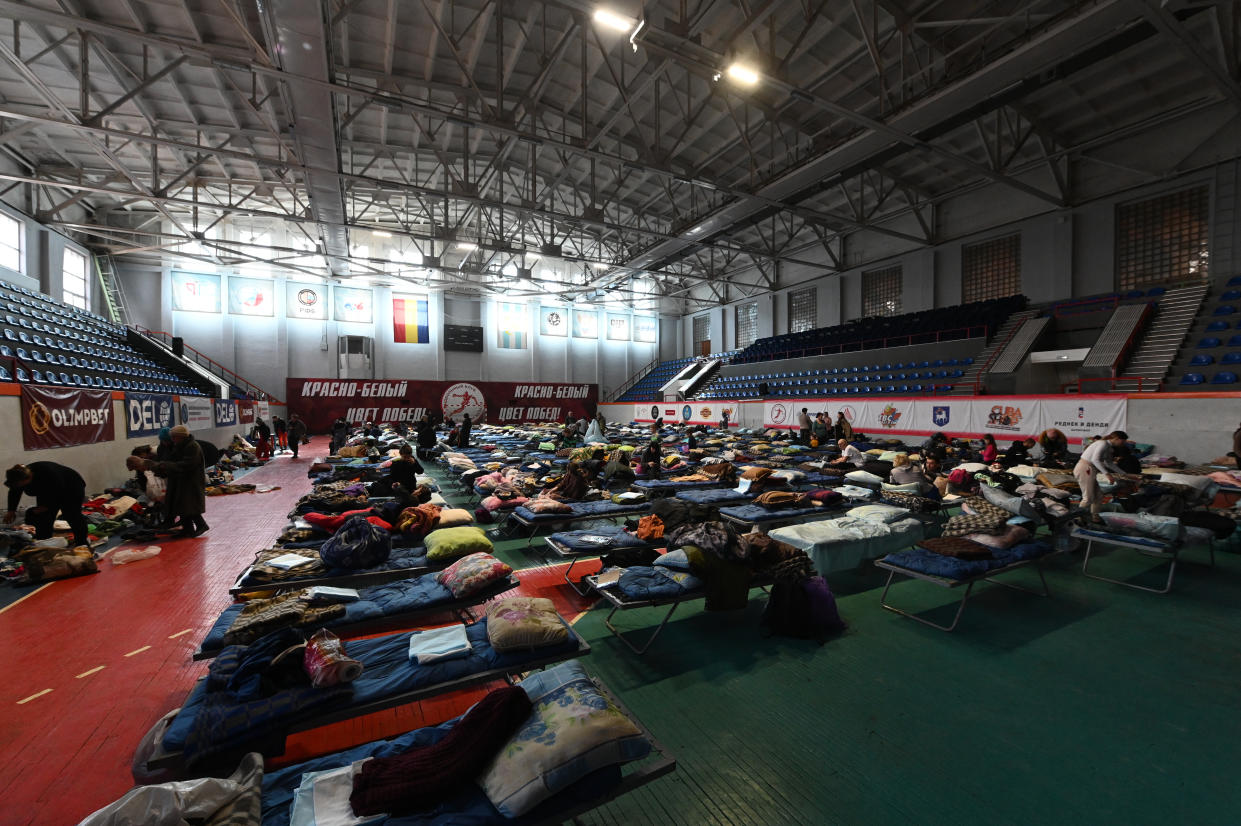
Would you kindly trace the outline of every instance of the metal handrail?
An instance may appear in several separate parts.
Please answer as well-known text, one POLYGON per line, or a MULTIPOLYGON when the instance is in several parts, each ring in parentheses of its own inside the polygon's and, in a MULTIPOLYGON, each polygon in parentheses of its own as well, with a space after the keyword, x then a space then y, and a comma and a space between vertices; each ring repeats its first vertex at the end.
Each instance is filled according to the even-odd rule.
POLYGON ((620 386, 620 388, 611 392, 605 403, 615 402, 618 398, 652 372, 658 365, 662 363, 662 359, 657 357, 642 368, 626 383, 620 386))
POLYGON ((856 340, 841 344, 783 350, 765 354, 761 357, 742 356, 731 363, 753 363, 819 355, 837 354, 872 349, 885 349, 889 347, 907 346, 973 338, 980 335, 985 338, 989 333, 989 325, 971 325, 971 326, 928 332, 856 340), (934 336, 933 340, 913 341, 928 336, 934 336), (878 342, 880 346, 868 346, 878 342))
MULTIPOLYGON (((213 372, 220 378, 227 380, 233 385, 240 388, 257 400, 280 404, 284 404, 274 396, 204 354, 186 343, 183 347, 188 354, 192 352, 195 362, 213 372)), ((173 337, 170 333, 163 331, 155 331, 136 324, 131 326, 134 330, 162 343, 166 341, 170 350, 173 337)))
POLYGON ((1070 392, 1068 388, 1076 388, 1075 393, 1080 394, 1084 393, 1082 384, 1087 383, 1109 382, 1110 389, 1115 389, 1116 382, 1137 382, 1137 392, 1144 392, 1145 384, 1153 384, 1155 389, 1151 392, 1158 392, 1164 381, 1140 376, 1122 376, 1118 377, 1096 377, 1078 378, 1077 380, 1060 385, 1061 394, 1070 392))

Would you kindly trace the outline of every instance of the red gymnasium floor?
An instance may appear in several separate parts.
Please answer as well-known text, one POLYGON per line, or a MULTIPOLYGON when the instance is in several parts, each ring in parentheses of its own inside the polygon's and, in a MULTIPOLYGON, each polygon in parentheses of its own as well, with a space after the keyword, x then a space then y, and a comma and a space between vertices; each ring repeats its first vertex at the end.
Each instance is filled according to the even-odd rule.
MULTIPOLYGON (((130 762, 141 736, 166 712, 179 706, 208 664, 189 659, 198 642, 230 599, 227 589, 253 554, 276 538, 296 500, 308 491, 307 458, 327 446, 325 437, 304 448, 298 462, 285 455, 243 477, 248 483, 280 485, 276 492, 209 498, 206 517, 212 529, 201 538, 166 541, 158 557, 121 566, 102 561, 100 574, 54 582, 0 612, 0 766, 0 824, 71 824, 131 789, 130 762)), ((290 738, 286 761, 324 753, 447 719, 463 710, 481 694, 475 690, 359 718, 290 738)), ((571 618, 586 607, 563 583, 559 568, 522 570, 522 590, 553 598, 564 615, 571 618)))

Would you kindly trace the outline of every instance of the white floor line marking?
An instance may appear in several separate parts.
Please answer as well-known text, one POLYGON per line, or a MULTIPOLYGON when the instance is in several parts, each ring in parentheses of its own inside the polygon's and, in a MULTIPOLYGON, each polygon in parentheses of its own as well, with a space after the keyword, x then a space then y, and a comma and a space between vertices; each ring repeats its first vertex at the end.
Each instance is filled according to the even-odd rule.
POLYGON ((147 645, 135 650, 128 653, 123 656, 130 657, 137 654, 142 652, 151 648, 151 646, 147 645))
POLYGON ((192 632, 193 630, 192 628, 188 628, 173 634, 168 637, 169 639, 173 639, 192 632))
POLYGON ((53 689, 48 688, 31 695, 21 700, 17 701, 17 704, 21 705, 33 700, 46 694, 52 692, 53 689))
POLYGON ((77 679, 80 679, 100 671, 107 667, 103 665, 101 665, 77 675, 76 676, 77 679))
POLYGON ((33 596, 51 585, 55 584, 55 581, 45 584, 23 596, 19 599, 10 604, 0 608, 0 614, 1 614, 13 608, 25 600, 33 596))

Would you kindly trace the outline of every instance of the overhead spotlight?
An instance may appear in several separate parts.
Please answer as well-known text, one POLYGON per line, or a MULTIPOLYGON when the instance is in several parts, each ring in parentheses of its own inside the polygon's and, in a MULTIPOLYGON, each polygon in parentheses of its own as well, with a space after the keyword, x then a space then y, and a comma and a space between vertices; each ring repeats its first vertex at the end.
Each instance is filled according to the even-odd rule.
POLYGON ((731 80, 742 85, 753 86, 757 84, 759 80, 759 76, 758 72, 751 68, 739 63, 734 63, 726 69, 727 73, 731 80))
POLYGON ((590 266, 597 270, 606 270, 610 268, 609 264, 597 262, 592 262, 590 266))
POLYGON ((626 33, 630 31, 634 24, 633 20, 622 16, 606 9, 600 8, 595 11, 593 17, 595 22, 605 27, 619 32, 626 33))
POLYGON ((478 250, 478 245, 474 243, 470 242, 459 242, 455 245, 457 249, 468 251, 478 250))
POLYGON ((376 229, 372 229, 371 234, 376 237, 388 238, 392 237, 392 233, 384 230, 376 229))

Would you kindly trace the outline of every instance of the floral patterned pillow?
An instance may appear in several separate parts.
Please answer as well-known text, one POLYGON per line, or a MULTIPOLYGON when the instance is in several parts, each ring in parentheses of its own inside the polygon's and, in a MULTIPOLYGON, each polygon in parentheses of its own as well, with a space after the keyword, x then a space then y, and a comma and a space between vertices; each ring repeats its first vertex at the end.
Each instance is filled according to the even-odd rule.
POLYGON ((493 582, 506 578, 513 572, 511 567, 488 553, 479 552, 463 557, 436 575, 437 581, 449 588, 455 598, 464 598, 482 589, 493 582))
POLYGON ((569 630, 548 598, 512 597, 493 601, 487 606, 486 615, 489 642, 496 651, 503 652, 543 647, 566 642, 569 637, 569 630))
POLYGON ((506 817, 518 817, 593 772, 609 766, 643 758, 650 752, 650 744, 635 724, 600 691, 575 659, 526 678, 520 685, 530 695, 534 709, 527 721, 501 750, 479 778, 479 782, 490 801, 506 817))

